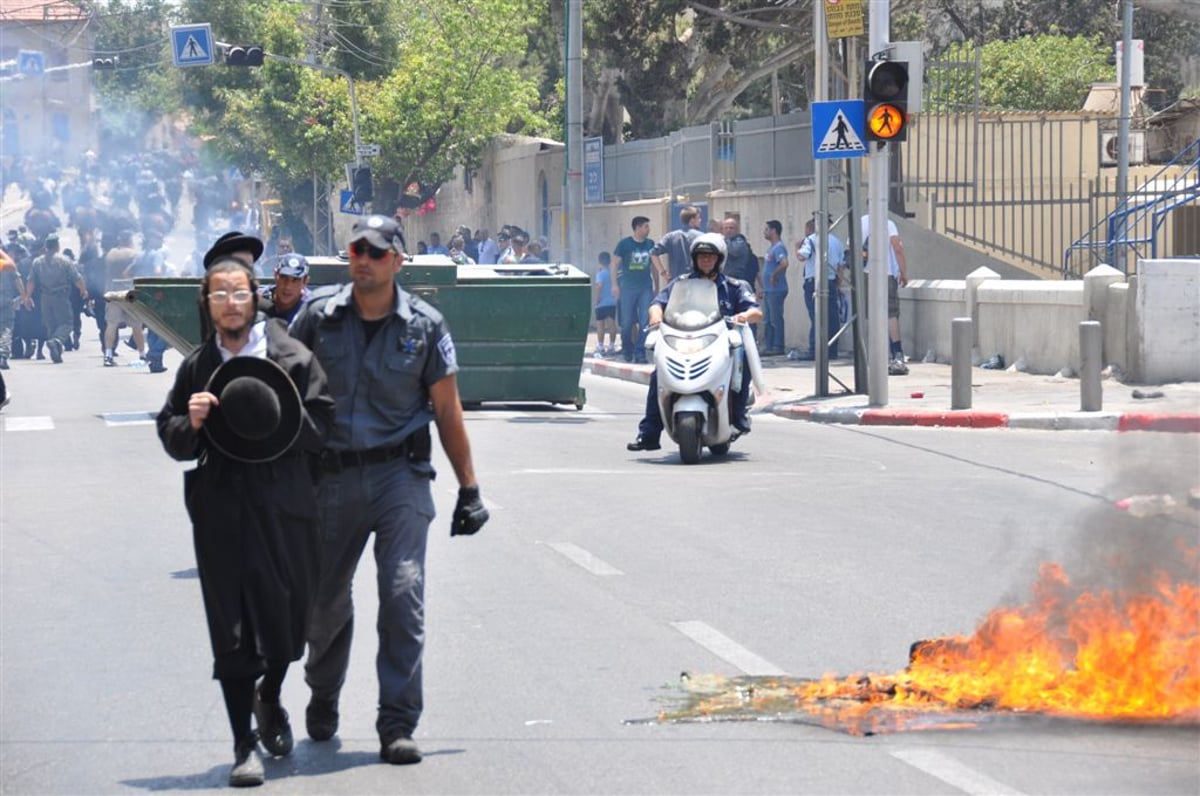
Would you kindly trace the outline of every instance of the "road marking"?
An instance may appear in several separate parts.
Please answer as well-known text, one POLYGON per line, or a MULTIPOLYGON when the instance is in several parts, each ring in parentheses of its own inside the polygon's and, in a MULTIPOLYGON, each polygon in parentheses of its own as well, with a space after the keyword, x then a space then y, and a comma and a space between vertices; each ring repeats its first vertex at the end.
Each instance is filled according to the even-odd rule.
POLYGON ((784 670, 755 654, 703 622, 696 621, 671 622, 673 627, 716 655, 748 675, 757 676, 782 675, 787 674, 784 670))
POLYGON ((23 417, 4 417, 4 427, 6 431, 35 431, 52 430, 55 428, 53 420, 50 416, 27 416, 23 417))
POLYGON ((529 468, 513 471, 514 474, 547 475, 628 475, 635 471, 631 469, 598 469, 576 468, 555 468, 551 469, 529 468))
POLYGON ((623 575, 624 573, 586 550, 570 543, 560 543, 548 542, 547 545, 557 552, 594 575, 603 576, 623 575))
POLYGON ((946 755, 931 749, 917 749, 899 749, 891 752, 892 756, 972 796, 1023 796, 1022 792, 995 780, 961 763, 946 755))
POLYGON ((107 427, 138 425, 154 425, 156 422, 156 413, 149 411, 134 411, 132 412, 118 412, 102 413, 99 417, 103 419, 107 427))

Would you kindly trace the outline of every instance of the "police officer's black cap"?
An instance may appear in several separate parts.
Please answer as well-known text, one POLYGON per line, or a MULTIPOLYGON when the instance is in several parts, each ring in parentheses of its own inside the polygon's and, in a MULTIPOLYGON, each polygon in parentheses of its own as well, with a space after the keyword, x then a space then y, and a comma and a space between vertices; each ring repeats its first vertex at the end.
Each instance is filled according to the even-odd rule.
POLYGON ((406 245, 402 230, 393 218, 381 215, 372 215, 361 219, 354 224, 349 242, 353 243, 363 239, 378 249, 391 249, 398 253, 405 253, 406 245))
POLYGON ((217 259, 239 252, 247 252, 253 255, 253 260, 258 260, 264 249, 264 244, 259 238, 236 231, 231 231, 219 237, 205 254, 203 260, 205 269, 211 266, 217 259))

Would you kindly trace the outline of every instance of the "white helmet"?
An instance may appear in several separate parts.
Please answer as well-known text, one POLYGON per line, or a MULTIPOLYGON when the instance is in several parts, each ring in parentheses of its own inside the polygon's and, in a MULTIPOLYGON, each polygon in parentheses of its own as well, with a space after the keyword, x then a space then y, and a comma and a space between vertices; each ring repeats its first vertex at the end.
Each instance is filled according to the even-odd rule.
POLYGON ((690 251, 693 271, 699 272, 696 266, 696 256, 701 253, 717 254, 717 261, 714 272, 719 273, 727 255, 727 249, 724 237, 720 233, 710 232, 698 236, 692 244, 690 251))

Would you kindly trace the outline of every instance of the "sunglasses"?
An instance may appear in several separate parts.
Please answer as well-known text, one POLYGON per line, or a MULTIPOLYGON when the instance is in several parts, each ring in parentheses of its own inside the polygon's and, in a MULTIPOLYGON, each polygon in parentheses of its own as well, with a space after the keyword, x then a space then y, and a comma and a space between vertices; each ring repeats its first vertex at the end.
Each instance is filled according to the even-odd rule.
POLYGON ((353 255, 358 256, 366 256, 371 259, 376 260, 382 259, 393 250, 387 249, 379 248, 364 241, 356 241, 350 244, 350 250, 353 255))

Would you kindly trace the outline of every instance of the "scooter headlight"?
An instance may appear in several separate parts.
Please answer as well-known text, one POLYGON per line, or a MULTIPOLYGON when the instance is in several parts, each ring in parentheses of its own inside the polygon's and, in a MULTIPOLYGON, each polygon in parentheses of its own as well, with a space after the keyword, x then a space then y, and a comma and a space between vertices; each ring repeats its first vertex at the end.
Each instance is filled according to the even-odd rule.
POLYGON ((718 335, 712 334, 691 338, 674 335, 664 335, 663 339, 674 350, 682 354, 693 354, 701 351, 716 342, 718 335))

